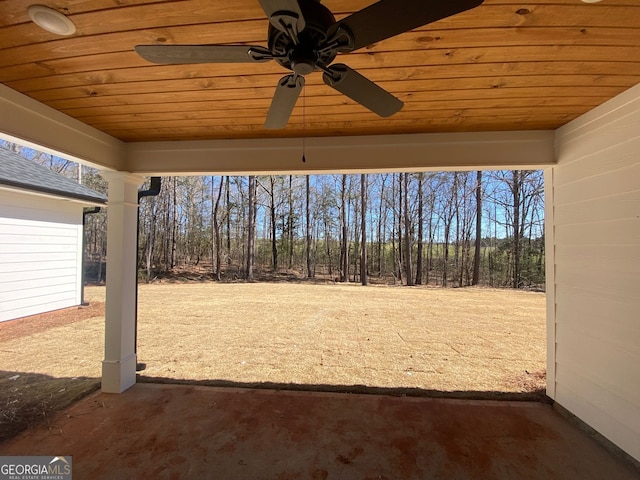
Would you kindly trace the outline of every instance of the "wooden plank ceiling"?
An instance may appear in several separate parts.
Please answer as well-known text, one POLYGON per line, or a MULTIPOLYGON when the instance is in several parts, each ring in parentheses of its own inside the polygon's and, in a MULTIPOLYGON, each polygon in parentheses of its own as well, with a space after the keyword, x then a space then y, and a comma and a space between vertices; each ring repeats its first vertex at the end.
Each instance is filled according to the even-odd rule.
MULTIPOLYGON (((350 135, 536 129, 554 129, 640 82, 640 0, 607 0, 591 5, 577 0, 487 0, 478 8, 339 57, 336 61, 348 64, 404 101, 404 109, 390 118, 381 118, 323 84, 320 72, 312 74, 285 130, 264 130, 263 125, 277 80, 288 72, 276 63, 160 66, 147 63, 132 50, 136 44, 195 44, 240 43, 266 45, 268 21, 256 0, 191 0, 169 1, 137 0, 1 0, 0 5, 0 82, 124 141, 136 141, 350 135), (28 20, 27 8, 32 3, 45 4, 67 14, 78 28, 72 37, 60 37, 44 31, 28 20)), ((323 0, 338 19, 370 4, 371 0, 323 0)))

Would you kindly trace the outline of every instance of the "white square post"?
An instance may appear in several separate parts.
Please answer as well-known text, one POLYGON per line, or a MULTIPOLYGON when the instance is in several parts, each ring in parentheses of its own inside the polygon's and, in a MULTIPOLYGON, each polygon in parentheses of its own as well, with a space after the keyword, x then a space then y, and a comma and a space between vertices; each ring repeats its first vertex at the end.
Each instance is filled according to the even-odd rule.
POLYGON ((137 244, 138 186, 144 181, 143 177, 124 172, 103 172, 104 179, 108 179, 107 251, 105 333, 105 353, 102 369, 102 391, 110 393, 121 393, 136 383, 135 325, 136 309, 136 252, 137 244))

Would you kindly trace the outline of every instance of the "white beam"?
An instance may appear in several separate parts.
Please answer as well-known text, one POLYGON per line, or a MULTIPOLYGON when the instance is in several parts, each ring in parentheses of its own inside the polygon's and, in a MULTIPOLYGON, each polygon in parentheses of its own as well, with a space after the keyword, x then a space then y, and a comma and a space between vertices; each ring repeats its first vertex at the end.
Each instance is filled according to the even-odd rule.
POLYGON ((125 143, 118 140, 102 132, 18 92, 0 84, 0 138, 17 143, 76 162, 90 165, 102 169, 123 170, 125 143))
POLYGON ((135 384, 136 379, 135 326, 136 310, 136 269, 138 186, 144 178, 122 172, 103 172, 103 176, 109 181, 108 201, 106 299, 105 324, 105 356, 102 369, 102 390, 111 393, 120 393, 135 384))
POLYGON ((305 163, 302 159, 303 139, 269 139, 127 143, 127 170, 146 175, 186 175, 213 174, 236 175, 380 172, 402 171, 502 169, 541 169, 555 164, 554 143, 554 131, 516 131, 510 132, 458 133, 345 137, 308 138, 304 142, 305 163))

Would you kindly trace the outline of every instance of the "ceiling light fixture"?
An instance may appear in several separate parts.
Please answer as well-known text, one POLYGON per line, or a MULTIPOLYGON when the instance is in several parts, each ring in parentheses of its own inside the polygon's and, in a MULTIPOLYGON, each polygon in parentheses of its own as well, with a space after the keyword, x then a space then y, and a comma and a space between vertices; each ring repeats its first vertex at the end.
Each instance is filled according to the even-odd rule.
POLYGON ((63 14, 52 8, 41 5, 32 5, 28 7, 27 12, 32 21, 37 25, 47 31, 58 35, 67 36, 74 34, 76 32, 76 28, 73 22, 63 14))
POLYGON ((603 0, 582 0, 582 2, 587 3, 597 3, 603 0))

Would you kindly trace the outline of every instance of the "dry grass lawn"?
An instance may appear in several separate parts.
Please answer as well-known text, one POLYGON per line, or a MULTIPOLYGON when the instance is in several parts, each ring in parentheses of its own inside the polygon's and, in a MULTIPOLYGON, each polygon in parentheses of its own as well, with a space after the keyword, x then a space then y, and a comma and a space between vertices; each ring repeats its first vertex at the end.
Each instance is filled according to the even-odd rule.
MULTIPOLYGON (((545 351, 545 295, 540 293, 480 288, 452 289, 293 283, 206 283, 141 284, 139 295, 138 361, 146 363, 145 378, 252 384, 260 383, 404 388, 446 392, 532 392, 544 387, 545 351)), ((84 391, 96 388, 103 358, 104 326, 104 287, 87 287, 85 297, 93 305, 85 309, 69 309, 46 316, 38 316, 0 326, 0 387, 7 398, 0 398, 0 427, 16 415, 44 377, 59 382, 46 390, 51 405, 40 404, 34 409, 47 410, 56 406, 56 395, 73 399, 84 391)))

